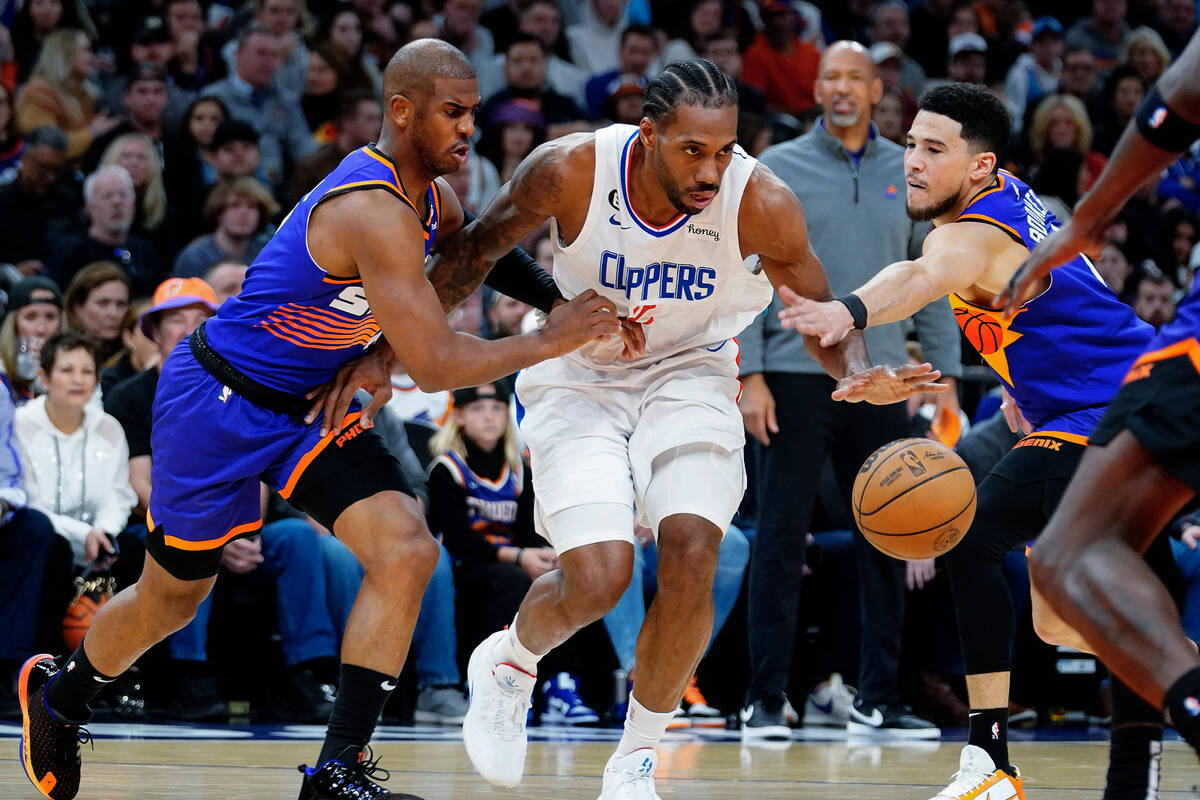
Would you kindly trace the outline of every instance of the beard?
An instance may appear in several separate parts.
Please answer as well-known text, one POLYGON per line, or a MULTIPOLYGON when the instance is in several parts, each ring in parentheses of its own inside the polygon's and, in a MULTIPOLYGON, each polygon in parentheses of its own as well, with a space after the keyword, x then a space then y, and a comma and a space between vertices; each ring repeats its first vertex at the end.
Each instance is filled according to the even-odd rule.
POLYGON ((861 115, 861 110, 857 110, 850 114, 841 114, 831 111, 828 115, 828 120, 835 126, 841 128, 851 128, 859 122, 861 115))
POLYGON ((955 206, 959 199, 959 194, 955 192, 925 207, 914 207, 911 202, 906 203, 906 213, 912 221, 927 221, 946 214, 955 206))
POLYGON ((411 136, 413 147, 419 166, 424 174, 439 176, 455 173, 460 167, 459 161, 447 150, 438 151, 437 144, 422 125, 414 125, 411 136))
POLYGON ((656 177, 667 196, 668 200, 675 209, 682 214, 693 215, 700 213, 703 209, 687 205, 684 199, 685 195, 690 192, 715 191, 719 190, 719 184, 711 184, 697 185, 683 190, 669 173, 659 156, 659 152, 656 148, 653 159, 653 166, 656 177))

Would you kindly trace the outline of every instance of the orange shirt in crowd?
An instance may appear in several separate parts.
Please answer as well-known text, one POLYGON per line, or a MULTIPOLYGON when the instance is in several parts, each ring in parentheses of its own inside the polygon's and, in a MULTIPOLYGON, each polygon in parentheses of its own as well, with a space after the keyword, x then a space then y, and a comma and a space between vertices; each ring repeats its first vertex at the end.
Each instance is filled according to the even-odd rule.
POLYGON ((744 54, 741 80, 763 92, 768 106, 773 110, 791 113, 803 112, 815 105, 813 89, 818 72, 820 53, 814 45, 797 39, 794 43, 790 53, 779 52, 771 47, 760 33, 744 54))

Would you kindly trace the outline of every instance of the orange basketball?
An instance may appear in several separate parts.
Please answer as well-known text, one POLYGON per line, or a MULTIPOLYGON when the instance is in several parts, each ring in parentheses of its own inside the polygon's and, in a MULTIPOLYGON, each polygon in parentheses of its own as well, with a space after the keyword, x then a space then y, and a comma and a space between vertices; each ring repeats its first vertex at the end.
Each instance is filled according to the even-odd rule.
POLYGON ((973 478, 965 463, 954 451, 931 439, 909 438, 894 441, 882 447, 869 457, 860 470, 852 489, 852 510, 858 526, 867 539, 880 551, 900 559, 919 560, 941 555, 956 545, 970 526, 976 510, 976 492, 973 478))
POLYGON ((67 609, 63 624, 63 636, 68 649, 73 650, 79 646, 91 625, 96 613, 108 598, 101 596, 99 603, 92 597, 84 594, 67 609))
POLYGON ((954 309, 956 319, 964 336, 975 350, 981 354, 988 355, 995 353, 1000 349, 1003 338, 1003 329, 1001 325, 984 312, 974 312, 966 308, 960 307, 954 309))

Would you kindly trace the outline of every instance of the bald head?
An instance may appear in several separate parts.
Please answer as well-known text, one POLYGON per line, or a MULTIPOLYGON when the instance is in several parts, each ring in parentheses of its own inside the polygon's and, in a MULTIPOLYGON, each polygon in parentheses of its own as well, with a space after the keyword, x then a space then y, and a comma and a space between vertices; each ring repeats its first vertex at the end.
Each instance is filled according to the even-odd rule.
POLYGON ((855 41, 843 40, 834 43, 825 49, 821 57, 819 70, 824 71, 829 64, 835 63, 841 67, 853 66, 863 71, 873 80, 876 76, 876 66, 868 49, 863 45, 855 41))
POLYGON ((815 87, 815 98, 822 107, 827 131, 836 136, 846 135, 855 140, 865 135, 869 128, 872 106, 881 99, 883 86, 877 75, 876 66, 867 48, 857 42, 839 41, 828 47, 822 55, 815 87))
POLYGON ((384 73, 383 90, 385 105, 390 98, 399 94, 413 99, 416 95, 434 92, 434 82, 438 79, 470 80, 476 77, 473 69, 464 54, 454 46, 442 40, 427 38, 414 41, 399 49, 390 60, 384 73))

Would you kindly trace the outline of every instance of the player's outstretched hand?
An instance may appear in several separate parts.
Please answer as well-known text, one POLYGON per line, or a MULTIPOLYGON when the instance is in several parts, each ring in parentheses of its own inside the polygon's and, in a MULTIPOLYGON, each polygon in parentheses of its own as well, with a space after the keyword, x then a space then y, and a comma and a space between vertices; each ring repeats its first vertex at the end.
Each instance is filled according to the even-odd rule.
POLYGON ((311 424, 319 414, 324 414, 321 431, 322 436, 342 428, 346 414, 357 390, 362 387, 372 395, 370 402, 363 410, 360 420, 364 430, 373 426, 373 417, 392 397, 391 374, 397 361, 396 356, 386 341, 381 339, 373 349, 363 356, 344 364, 338 371, 333 380, 310 392, 307 397, 315 402, 305 418, 305 424, 311 424))
POLYGON ((831 347, 839 343, 854 329, 853 318, 845 305, 836 301, 820 302, 801 296, 786 286, 780 286, 778 292, 786 307, 779 312, 779 317, 784 328, 792 328, 803 334, 820 337, 821 347, 831 347))
POLYGON ((905 365, 897 368, 881 365, 847 376, 838 381, 837 388, 832 394, 832 399, 847 402, 865 402, 876 405, 886 405, 902 401, 914 394, 932 393, 948 391, 950 386, 935 382, 942 375, 928 363, 905 365))
POLYGON ((617 315, 615 305, 589 288, 571 300, 552 309, 540 333, 552 338, 558 356, 570 352, 591 341, 609 336, 622 334, 623 328, 617 315))
POLYGON ((1080 253, 1096 252, 1104 242, 1097 241, 1081 227, 1071 221, 1040 242, 1010 280, 1007 287, 996 297, 994 305, 1003 307, 1004 319, 1011 319, 1023 303, 1035 293, 1040 280, 1049 274, 1052 269, 1074 258, 1080 253))

